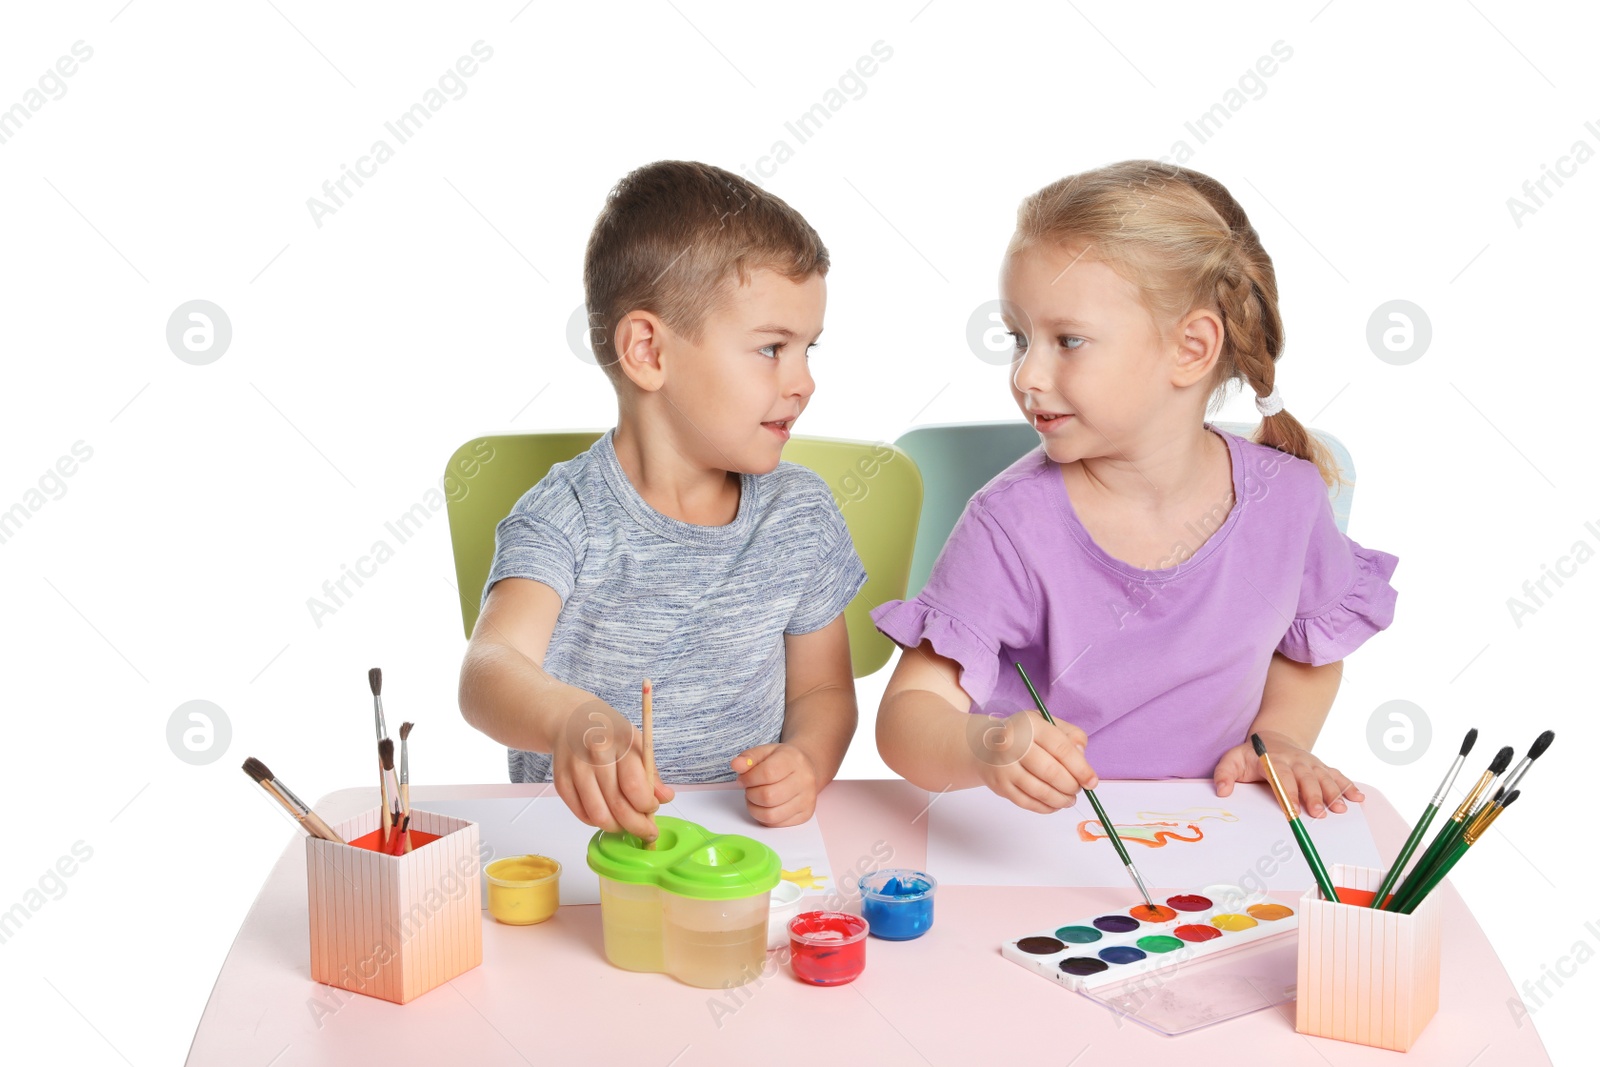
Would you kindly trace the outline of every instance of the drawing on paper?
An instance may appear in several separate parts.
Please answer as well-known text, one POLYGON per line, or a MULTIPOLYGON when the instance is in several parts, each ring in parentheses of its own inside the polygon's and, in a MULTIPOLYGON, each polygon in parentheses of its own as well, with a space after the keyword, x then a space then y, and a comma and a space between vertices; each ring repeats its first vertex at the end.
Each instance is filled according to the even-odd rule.
MULTIPOLYGON (((1115 833, 1124 842, 1141 844, 1153 848, 1160 848, 1173 841, 1191 843, 1203 840, 1204 832, 1200 824, 1205 820, 1213 819, 1225 822, 1237 822, 1240 816, 1224 809, 1211 807, 1190 807, 1175 813, 1137 812, 1138 822, 1129 824, 1114 824, 1115 833)), ((1106 838, 1108 834, 1098 819, 1089 819, 1079 823, 1078 829, 1080 840, 1087 842, 1106 838)))

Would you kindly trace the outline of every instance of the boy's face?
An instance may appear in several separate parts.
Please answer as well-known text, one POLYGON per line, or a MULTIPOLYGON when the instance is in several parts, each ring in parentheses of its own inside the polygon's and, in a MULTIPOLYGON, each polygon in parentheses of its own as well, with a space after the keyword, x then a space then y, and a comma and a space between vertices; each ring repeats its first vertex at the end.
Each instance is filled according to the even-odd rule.
POLYGON ((1170 365, 1163 360, 1160 335, 1132 285, 1104 263, 1078 254, 1079 248, 1032 247, 1008 258, 1002 267, 1001 284, 1005 323, 1016 341, 1010 386, 1015 401, 1040 435, 1046 454, 1058 464, 1117 452, 1121 443, 1131 440, 1160 417, 1163 401, 1170 396, 1170 365))
POLYGON ((661 354, 671 418, 680 422, 679 444, 708 467, 755 474, 771 472, 778 465, 783 446, 816 387, 808 368, 808 351, 822 332, 826 297, 824 277, 813 274, 797 283, 767 269, 756 269, 744 285, 736 285, 722 307, 706 316, 698 343, 674 332, 661 354))

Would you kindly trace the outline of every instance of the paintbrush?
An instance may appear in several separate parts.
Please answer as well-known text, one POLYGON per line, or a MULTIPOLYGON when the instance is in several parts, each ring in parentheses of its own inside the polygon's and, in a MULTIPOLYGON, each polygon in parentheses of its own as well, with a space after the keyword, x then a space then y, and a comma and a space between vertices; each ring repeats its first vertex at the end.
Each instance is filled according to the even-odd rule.
POLYGON ((1401 914, 1410 914, 1445 877, 1483 835, 1504 810, 1520 797, 1520 790, 1513 789, 1489 804, 1476 816, 1462 833, 1460 840, 1440 863, 1412 898, 1397 909, 1401 914))
POLYGON ((1533 762, 1539 758, 1551 745, 1555 736, 1553 731, 1547 730, 1538 736, 1525 757, 1516 766, 1507 777, 1504 784, 1505 789, 1509 791, 1517 789, 1522 779, 1530 769, 1533 762))
POLYGON ((376 739, 380 742, 388 737, 383 711, 381 697, 382 681, 382 670, 375 667, 368 670, 369 684, 374 700, 376 739))
POLYGON ((344 844, 345 840, 334 831, 307 805, 296 796, 289 787, 274 776, 264 763, 252 756, 243 763, 243 770, 258 783, 286 809, 309 834, 329 841, 344 844))
POLYGON ((388 740, 381 699, 382 679, 382 672, 380 668, 374 667, 368 671, 369 684, 374 700, 374 715, 376 738, 379 746, 380 802, 382 813, 381 841, 386 845, 391 827, 389 810, 388 771, 392 766, 392 744, 388 740), (384 743, 390 743, 391 753, 389 764, 386 768, 382 754, 384 743))
MULTIPOLYGON (((1094 791, 1086 787, 1081 790, 1088 798, 1097 818, 1115 849, 1127 872, 1143 897, 1146 907, 1152 912, 1158 911, 1143 881, 1114 826, 1108 818, 1094 791)), ((1055 721, 1035 688, 1021 663, 1016 661, 1015 665, 1045 721, 1055 726, 1055 721)))
MULTIPOLYGON (((653 710, 652 706, 653 686, 649 679, 644 679, 642 690, 642 704, 641 721, 643 740, 643 760, 648 784, 653 793, 657 779, 657 773, 653 750, 653 710)), ((645 848, 652 851, 656 849, 656 840, 653 838, 645 843, 645 848)))
POLYGON ((1395 893, 1386 906, 1386 910, 1397 912, 1407 912, 1409 903, 1413 907, 1420 897, 1433 884, 1441 866, 1454 851, 1467 831, 1480 815, 1501 804, 1507 790, 1501 785, 1493 795, 1467 815, 1462 824, 1461 830, 1452 838, 1447 838, 1429 867, 1424 870, 1420 864, 1395 893))
POLYGON ((386 738, 379 742, 379 753, 382 776, 380 782, 380 795, 382 810, 382 830, 380 841, 383 848, 388 847, 392 829, 399 823, 399 812, 391 807, 391 803, 398 805, 400 801, 398 786, 395 782, 394 742, 390 739, 386 738))
POLYGON ((394 839, 394 845, 387 851, 392 855, 399 855, 403 852, 411 851, 408 834, 410 814, 403 814, 400 819, 394 839))
POLYGON ((1262 764, 1271 787, 1289 823, 1293 833, 1324 897, 1329 901, 1338 903, 1342 902, 1320 857, 1279 778, 1259 734, 1252 733, 1251 742, 1255 752, 1262 764))
POLYGON ((1462 830, 1469 819, 1478 809, 1480 802, 1495 779, 1508 768, 1514 751, 1509 745, 1501 748, 1448 821, 1441 829, 1400 887, 1385 905, 1384 910, 1394 911, 1401 900, 1409 898, 1426 880, 1434 867, 1450 850, 1459 839, 1462 830))
POLYGON ((1473 747, 1478 735, 1478 730, 1472 727, 1467 733, 1463 741, 1458 755, 1452 763, 1422 816, 1407 839, 1394 862, 1385 875, 1370 905, 1374 909, 1381 909, 1383 903, 1403 872, 1405 867, 1448 794, 1467 756, 1473 747))
POLYGON ((411 809, 409 801, 409 766, 407 741, 414 724, 410 722, 404 722, 399 730, 400 742, 400 755, 398 785, 403 823, 401 834, 404 841, 404 851, 409 852, 412 848, 408 830, 411 809))

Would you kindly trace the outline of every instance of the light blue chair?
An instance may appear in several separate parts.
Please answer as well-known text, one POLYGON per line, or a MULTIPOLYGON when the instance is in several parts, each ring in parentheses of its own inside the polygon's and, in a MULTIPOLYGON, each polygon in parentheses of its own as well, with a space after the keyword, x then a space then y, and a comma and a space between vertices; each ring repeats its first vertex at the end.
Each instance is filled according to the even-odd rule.
MULTIPOLYGON (((924 492, 906 597, 914 596, 922 589, 938 556, 971 496, 1018 458, 1039 445, 1038 432, 1020 419, 1006 421, 932 425, 914 428, 895 441, 895 446, 909 455, 922 473, 924 492)), ((1355 470, 1351 454, 1338 439, 1323 431, 1311 431, 1331 450, 1348 485, 1334 485, 1328 490, 1338 530, 1346 531, 1354 488, 1355 470)), ((1215 422, 1216 428, 1247 438, 1257 429, 1254 423, 1215 422)))

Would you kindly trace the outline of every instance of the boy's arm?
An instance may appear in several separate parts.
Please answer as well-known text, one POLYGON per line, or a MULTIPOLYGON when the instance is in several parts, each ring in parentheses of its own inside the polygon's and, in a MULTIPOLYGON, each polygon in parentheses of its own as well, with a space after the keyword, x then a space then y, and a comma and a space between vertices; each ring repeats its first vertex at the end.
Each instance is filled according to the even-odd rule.
POLYGON ((766 826, 786 826, 806 822, 814 814, 817 795, 836 775, 855 729, 858 717, 845 617, 841 614, 819 630, 803 635, 785 634, 786 680, 786 705, 784 726, 778 743, 758 745, 734 756, 731 762, 753 819, 766 826))
POLYGON ((819 791, 836 776, 857 725, 858 715, 846 621, 842 612, 830 624, 809 634, 784 636, 786 664, 786 709, 781 741, 803 750, 816 771, 816 787, 819 791))
MULTIPOLYGON (((1364 794, 1343 774, 1310 752, 1330 711, 1342 678, 1342 661, 1316 666, 1296 661, 1274 651, 1267 674, 1260 707, 1248 732, 1261 734, 1289 798, 1312 817, 1321 817, 1329 811, 1337 813, 1347 810, 1346 799, 1364 801, 1364 794)), ((1230 795, 1234 782, 1262 780, 1263 775, 1247 736, 1243 742, 1224 754, 1213 775, 1219 797, 1230 795)))
POLYGON ((558 795, 584 822, 609 831, 625 830, 650 841, 657 835, 651 812, 674 795, 671 787, 650 781, 644 767, 637 728, 596 696, 552 677, 541 667, 562 605, 555 589, 530 579, 506 578, 493 585, 464 657, 458 696, 463 717, 476 728, 509 747, 553 754, 552 776, 558 795))
POLYGON ((457 696, 463 716, 469 724, 507 747, 536 752, 554 753, 562 726, 581 705, 597 698, 550 675, 541 668, 562 606, 557 592, 543 583, 521 578, 506 578, 495 583, 479 616, 463 662, 457 696))

